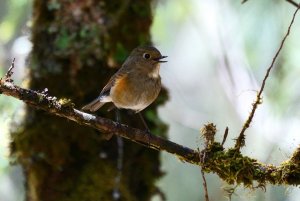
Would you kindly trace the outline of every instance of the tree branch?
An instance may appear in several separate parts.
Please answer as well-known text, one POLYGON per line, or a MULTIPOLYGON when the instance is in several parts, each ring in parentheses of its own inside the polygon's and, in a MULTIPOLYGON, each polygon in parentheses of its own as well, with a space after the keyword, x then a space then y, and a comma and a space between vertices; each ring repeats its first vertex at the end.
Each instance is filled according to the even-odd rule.
POLYGON ((290 0, 285 0, 288 2, 297 7, 299 7, 299 3, 294 2, 296 1, 290 0))
POLYGON ((22 88, 13 84, 11 78, 11 73, 7 73, 5 77, 0 80, 0 93, 5 95, 14 97, 37 109, 71 120, 79 124, 91 127, 103 132, 103 135, 111 135, 112 133, 155 150, 165 151, 176 156, 181 160, 189 163, 201 166, 203 171, 208 172, 213 172, 219 175, 220 178, 231 184, 235 183, 239 184, 243 184, 247 187, 253 187, 253 182, 257 181, 260 187, 268 183, 280 185, 279 184, 300 185, 300 147, 296 150, 291 159, 283 163, 279 167, 263 164, 254 159, 244 156, 233 148, 225 150, 221 144, 213 140, 216 133, 216 127, 212 124, 207 124, 202 130, 203 135, 206 140, 206 148, 200 152, 183 146, 141 130, 137 129, 115 122, 111 120, 94 115, 82 112, 74 108, 74 104, 69 100, 63 99, 57 100, 56 97, 50 96, 45 93, 22 88))
POLYGON ((203 170, 201 168, 201 173, 203 181, 203 185, 204 191, 205 201, 209 201, 209 197, 207 183, 203 170))
POLYGON ((73 121, 80 124, 92 127, 100 131, 105 135, 109 136, 113 133, 114 134, 151 148, 156 150, 165 151, 176 155, 187 162, 195 164, 199 162, 199 156, 197 151, 191 149, 177 144, 141 130, 130 127, 111 120, 94 115, 83 112, 73 108, 74 104, 70 102, 70 100, 63 99, 57 100, 57 98, 50 96, 46 94, 35 91, 22 88, 19 87, 10 82, 5 81, 10 78, 5 78, 0 80, 0 92, 8 96, 14 97, 37 109, 43 110, 47 112, 73 121))
MULTIPOLYGON (((299 4, 292 0, 285 0, 288 2, 293 5, 297 7, 299 7, 299 4)), ((241 3, 243 4, 247 2, 249 0, 243 0, 241 3)))
POLYGON ((266 72, 265 76, 262 82, 261 87, 256 97, 256 99, 254 103, 252 105, 252 109, 250 114, 245 122, 241 131, 237 139, 236 140, 235 148, 238 150, 245 145, 245 132, 249 127, 251 123, 255 113, 258 106, 258 105, 262 103, 262 94, 267 80, 269 76, 270 72, 274 66, 276 60, 283 47, 284 44, 287 38, 290 33, 291 28, 294 22, 296 15, 299 10, 300 6, 299 8, 298 6, 294 13, 292 19, 290 23, 287 31, 283 39, 282 40, 280 45, 274 57, 273 58, 271 63, 269 67, 266 72))

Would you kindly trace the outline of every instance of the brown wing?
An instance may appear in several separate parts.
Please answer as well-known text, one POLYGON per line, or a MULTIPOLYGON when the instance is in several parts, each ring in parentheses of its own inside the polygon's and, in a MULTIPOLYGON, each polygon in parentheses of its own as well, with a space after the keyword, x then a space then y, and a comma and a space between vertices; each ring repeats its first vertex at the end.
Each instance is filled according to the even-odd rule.
POLYGON ((118 71, 112 76, 108 82, 104 87, 100 93, 100 97, 102 96, 106 96, 110 95, 110 91, 111 87, 113 87, 118 79, 122 78, 124 76, 129 72, 123 69, 125 68, 121 69, 123 68, 119 69, 119 71, 118 71))

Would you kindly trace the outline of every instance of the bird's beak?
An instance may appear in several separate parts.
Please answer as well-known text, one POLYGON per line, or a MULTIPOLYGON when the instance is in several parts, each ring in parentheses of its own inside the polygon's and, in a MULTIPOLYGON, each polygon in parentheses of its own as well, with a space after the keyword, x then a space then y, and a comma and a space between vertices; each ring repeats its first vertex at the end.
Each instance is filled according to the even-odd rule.
POLYGON ((161 56, 161 57, 153 59, 154 60, 160 63, 164 63, 168 61, 162 61, 161 59, 167 58, 167 56, 161 56))

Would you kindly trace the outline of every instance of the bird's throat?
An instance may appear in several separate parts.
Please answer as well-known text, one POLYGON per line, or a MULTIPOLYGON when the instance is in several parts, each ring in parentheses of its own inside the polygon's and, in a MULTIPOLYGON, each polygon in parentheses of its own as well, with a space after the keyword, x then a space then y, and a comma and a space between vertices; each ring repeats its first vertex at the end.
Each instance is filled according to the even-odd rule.
POLYGON ((160 65, 159 64, 153 68, 151 72, 148 73, 148 76, 152 78, 158 78, 159 76, 160 65))

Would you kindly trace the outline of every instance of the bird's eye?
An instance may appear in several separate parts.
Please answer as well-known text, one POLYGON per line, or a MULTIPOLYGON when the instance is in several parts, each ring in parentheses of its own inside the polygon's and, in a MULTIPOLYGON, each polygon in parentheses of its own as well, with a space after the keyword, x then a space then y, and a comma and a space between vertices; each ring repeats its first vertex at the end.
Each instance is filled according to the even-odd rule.
POLYGON ((143 56, 145 59, 150 59, 151 57, 151 55, 147 53, 144 53, 143 56))

